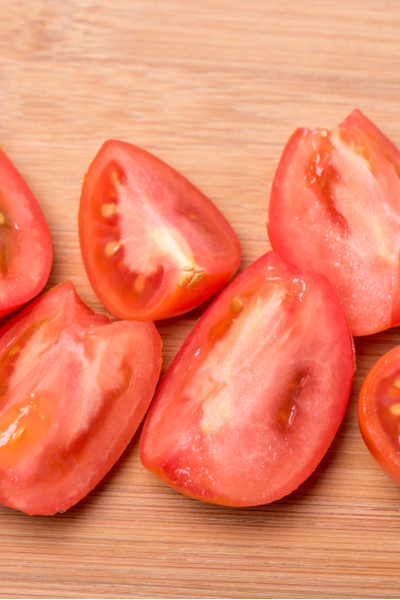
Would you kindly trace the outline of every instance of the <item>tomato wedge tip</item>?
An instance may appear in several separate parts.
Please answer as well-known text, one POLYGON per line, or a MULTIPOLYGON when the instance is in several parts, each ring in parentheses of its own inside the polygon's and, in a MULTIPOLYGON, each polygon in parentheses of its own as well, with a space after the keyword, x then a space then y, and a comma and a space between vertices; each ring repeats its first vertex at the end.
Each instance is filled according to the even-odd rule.
POLYGON ((0 149, 0 317, 8 314, 29 301, 42 291, 49 277, 53 256, 50 230, 39 205, 25 181, 7 156, 0 149))

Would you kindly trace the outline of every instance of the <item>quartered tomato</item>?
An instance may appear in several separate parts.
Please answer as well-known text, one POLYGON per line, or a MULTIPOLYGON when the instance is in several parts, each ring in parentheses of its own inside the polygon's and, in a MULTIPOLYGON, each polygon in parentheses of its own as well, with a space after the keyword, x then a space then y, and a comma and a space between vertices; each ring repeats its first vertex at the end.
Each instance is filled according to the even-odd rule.
POLYGON ((342 124, 330 131, 323 129, 310 130, 302 128, 296 130, 285 148, 274 179, 270 201, 268 231, 273 249, 285 259, 302 269, 324 273, 336 290, 348 319, 353 335, 367 335, 400 324, 400 152, 378 128, 357 109, 342 124))
POLYGON ((0 149, 0 317, 9 313, 30 300, 42 290, 48 278, 52 262, 52 244, 49 228, 41 210, 31 191, 18 171, 4 153, 0 149))
POLYGON ((179 315, 196 307, 221 289, 240 265, 241 249, 237 236, 215 205, 179 173, 151 154, 128 143, 110 140, 103 145, 90 167, 83 185, 79 214, 79 230, 82 255, 91 285, 104 306, 113 314, 121 319, 156 320, 179 315))
POLYGON ((379 466, 400 487, 400 347, 396 347, 384 355, 369 372, 361 388, 358 406, 358 418, 361 433, 366 445, 379 466))
POLYGON ((46 515, 64 511, 84 497, 100 480, 120 456, 139 425, 151 401, 161 368, 161 340, 152 322, 112 322, 104 315, 93 313, 78 297, 72 284, 68 281, 54 288, 26 307, 0 331, 0 503, 27 513, 46 515))
POLYGON ((197 323, 171 365, 156 394, 146 418, 140 444, 140 454, 143 465, 175 489, 189 496, 212 503, 236 506, 257 505, 273 501, 291 492, 309 476, 319 463, 337 431, 348 401, 355 367, 353 343, 343 311, 335 293, 324 275, 302 272, 271 253, 267 253, 245 270, 221 292, 197 323))

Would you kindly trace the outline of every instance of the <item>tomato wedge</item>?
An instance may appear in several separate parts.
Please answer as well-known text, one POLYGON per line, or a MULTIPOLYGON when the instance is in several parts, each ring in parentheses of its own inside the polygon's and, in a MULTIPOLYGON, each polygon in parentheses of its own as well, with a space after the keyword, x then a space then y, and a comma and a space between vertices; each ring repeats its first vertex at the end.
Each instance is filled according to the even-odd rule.
POLYGON ((361 434, 367 447, 379 466, 396 484, 400 486, 400 347, 396 347, 381 357, 369 372, 361 388, 358 405, 358 417, 361 434))
POLYGON ((0 317, 6 315, 29 301, 41 291, 46 283, 50 272, 52 261, 52 245, 50 231, 44 216, 33 194, 20 174, 1 149, 0 151, 0 317))
POLYGON ((355 366, 353 342, 342 308, 331 286, 323 275, 303 272, 285 262, 274 253, 267 253, 245 270, 221 292, 199 320, 174 360, 156 394, 145 421, 140 444, 140 457, 143 465, 175 489, 189 496, 212 503, 235 506, 257 505, 273 501, 291 492, 313 472, 329 446, 338 428, 348 402, 355 366))
POLYGON ((161 368, 161 340, 152 322, 111 322, 107 316, 93 313, 78 297, 71 282, 66 282, 52 289, 27 306, 0 331, 1 404, 0 409, 0 503, 27 513, 46 515, 64 511, 84 497, 101 479, 120 456, 139 425, 151 401, 161 368))
POLYGON ((286 146, 276 172, 270 197, 268 232, 273 249, 285 259, 302 269, 324 273, 337 292, 354 336, 371 334, 400 323, 400 264, 398 259, 400 252, 400 152, 380 130, 358 110, 354 110, 346 120, 333 130, 320 129, 312 130, 301 128, 296 130, 286 146))
POLYGON ((90 282, 99 299, 112 314, 122 319, 153 320, 165 319, 188 311, 199 305, 221 289, 240 265, 241 251, 239 240, 229 224, 213 203, 180 174, 153 155, 126 142, 110 140, 104 143, 91 165, 83 185, 79 213, 79 231, 82 256, 90 282))

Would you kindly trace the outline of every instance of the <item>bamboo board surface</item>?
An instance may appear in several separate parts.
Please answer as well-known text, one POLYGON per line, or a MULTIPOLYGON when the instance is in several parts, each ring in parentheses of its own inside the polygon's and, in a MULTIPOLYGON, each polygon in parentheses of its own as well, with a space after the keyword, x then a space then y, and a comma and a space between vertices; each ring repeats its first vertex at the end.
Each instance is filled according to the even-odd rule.
MULTIPOLYGON (((213 200, 234 227, 243 246, 242 270, 270 248, 265 226, 272 178, 285 142, 297 126, 333 128, 357 106, 400 147, 400 4, 394 1, 262 0, 73 0, 18 0, 0 5, 0 144, 30 185, 51 227, 55 259, 47 287, 72 279, 81 298, 95 311, 104 311, 89 285, 80 254, 77 230, 77 211, 83 175, 100 146, 108 138, 125 140, 148 149, 181 172, 213 200)), ((358 394, 366 373, 382 354, 400 343, 399 327, 385 332, 356 340, 357 370, 348 409, 335 440, 317 470, 297 491, 274 504, 243 510, 218 507, 191 500, 170 489, 141 467, 138 452, 139 431, 118 463, 89 496, 61 516, 33 517, 0 506, 0 597, 119 598, 293 598, 400 598, 400 490, 383 475, 367 452, 358 430, 356 411, 358 394)), ((160 323, 165 371, 203 310, 199 308, 188 315, 160 323)))

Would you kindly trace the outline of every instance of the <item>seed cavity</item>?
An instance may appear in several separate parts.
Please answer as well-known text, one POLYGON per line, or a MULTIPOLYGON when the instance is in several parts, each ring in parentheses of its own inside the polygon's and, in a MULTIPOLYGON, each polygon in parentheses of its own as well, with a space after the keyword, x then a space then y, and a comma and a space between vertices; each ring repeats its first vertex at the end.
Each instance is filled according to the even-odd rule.
POLYGON ((6 223, 6 219, 5 215, 1 212, 0 213, 0 225, 5 225, 6 223))
POLYGON ((349 225, 346 218, 341 212, 337 205, 337 200, 335 194, 335 185, 340 178, 338 172, 332 163, 330 154, 333 149, 333 145, 327 137, 326 139, 320 138, 318 145, 313 142, 314 152, 310 157, 310 161, 306 169, 305 179, 308 185, 313 191, 319 204, 324 207, 331 220, 341 231, 343 235, 347 235, 349 231, 349 225))
POLYGON ((306 371, 299 371, 288 384, 286 391, 285 397, 279 408, 278 415, 278 421, 281 427, 286 428, 292 425, 300 410, 300 404, 299 400, 310 379, 311 375, 306 371))

